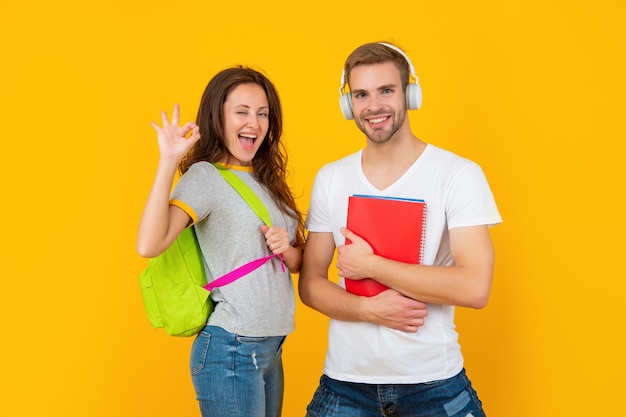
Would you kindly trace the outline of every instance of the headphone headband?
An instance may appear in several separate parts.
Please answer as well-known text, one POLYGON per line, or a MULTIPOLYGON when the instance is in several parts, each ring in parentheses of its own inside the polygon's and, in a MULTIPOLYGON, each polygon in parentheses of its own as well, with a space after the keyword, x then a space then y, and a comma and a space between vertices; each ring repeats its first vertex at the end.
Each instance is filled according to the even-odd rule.
POLYGON ((416 76, 414 68, 411 61, 407 55, 399 48, 391 44, 386 43, 382 42, 379 42, 379 44, 383 45, 393 50, 394 50, 404 57, 408 65, 410 74, 411 75, 417 80, 417 76, 416 76))

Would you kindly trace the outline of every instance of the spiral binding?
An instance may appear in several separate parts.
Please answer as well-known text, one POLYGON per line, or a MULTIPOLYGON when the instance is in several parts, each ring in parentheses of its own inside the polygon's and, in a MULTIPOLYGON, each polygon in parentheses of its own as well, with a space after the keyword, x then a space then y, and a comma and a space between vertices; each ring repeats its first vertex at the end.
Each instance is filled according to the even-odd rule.
POLYGON ((423 264, 424 253, 424 249, 426 236, 426 225, 427 205, 425 202, 423 206, 422 219, 422 225, 420 241, 419 263, 419 264, 423 264))

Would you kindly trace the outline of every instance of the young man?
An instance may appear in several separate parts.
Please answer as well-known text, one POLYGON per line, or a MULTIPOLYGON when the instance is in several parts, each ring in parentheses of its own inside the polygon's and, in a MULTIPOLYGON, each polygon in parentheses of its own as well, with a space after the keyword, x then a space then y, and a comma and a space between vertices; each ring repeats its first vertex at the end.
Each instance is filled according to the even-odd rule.
POLYGON ((307 417, 452 416, 484 416, 481 403, 466 374, 453 319, 455 306, 481 308, 486 305, 491 288, 494 254, 488 227, 502 221, 485 176, 477 164, 420 140, 411 131, 407 111, 421 106, 421 91, 410 60, 401 50, 391 44, 369 43, 357 48, 346 60, 342 82, 351 90, 340 97, 344 117, 354 120, 367 139, 365 148, 342 159, 326 165, 318 172, 313 188, 307 221, 308 235, 299 282, 300 297, 305 304, 330 317, 329 341, 324 370, 319 386, 307 410, 307 417), (345 228, 349 195, 362 194, 425 200, 427 209, 422 264, 403 263, 377 256, 366 241, 345 228), (390 288, 369 298, 344 291, 344 276, 353 279, 372 278, 390 288), (336 249, 340 286, 328 279, 328 271, 336 249))

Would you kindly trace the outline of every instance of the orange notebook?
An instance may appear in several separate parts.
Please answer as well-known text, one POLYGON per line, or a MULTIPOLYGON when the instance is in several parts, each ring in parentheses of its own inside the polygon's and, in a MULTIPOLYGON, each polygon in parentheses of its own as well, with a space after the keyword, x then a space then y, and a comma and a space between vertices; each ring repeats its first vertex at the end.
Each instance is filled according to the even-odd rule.
MULTIPOLYGON (((349 197, 347 220, 346 227, 369 243, 375 254, 397 261, 417 264, 422 262, 426 216, 426 203, 422 200, 366 195, 354 195, 349 197)), ((346 290, 354 294, 365 296, 373 296, 389 288, 384 285, 370 278, 355 280, 345 277, 346 290)), ((347 238, 346 244, 351 243, 347 238)))

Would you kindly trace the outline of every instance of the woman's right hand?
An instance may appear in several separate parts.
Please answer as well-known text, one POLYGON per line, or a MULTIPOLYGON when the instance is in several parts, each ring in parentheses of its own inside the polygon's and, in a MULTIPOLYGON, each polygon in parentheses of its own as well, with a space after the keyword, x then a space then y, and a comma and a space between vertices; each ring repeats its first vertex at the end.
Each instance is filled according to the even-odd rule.
POLYGON ((180 112, 179 105, 175 103, 171 123, 169 120, 166 112, 162 110, 161 114, 163 126, 161 127, 153 121, 151 124, 156 131, 158 136, 158 142, 161 159, 173 159, 179 162, 201 137, 198 126, 193 122, 188 122, 181 126, 178 125, 180 112))

